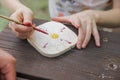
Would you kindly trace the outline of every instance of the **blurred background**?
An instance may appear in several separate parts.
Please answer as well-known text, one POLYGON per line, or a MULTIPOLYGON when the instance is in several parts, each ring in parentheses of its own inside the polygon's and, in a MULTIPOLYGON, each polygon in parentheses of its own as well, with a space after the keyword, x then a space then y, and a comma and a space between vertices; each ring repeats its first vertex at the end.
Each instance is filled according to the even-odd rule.
MULTIPOLYGON (((45 19, 49 20, 49 16, 48 5, 48 0, 20 0, 23 4, 27 6, 34 12, 35 18, 42 19, 40 18, 45 19)), ((0 13, 1 15, 10 16, 10 14, 8 10, 1 6, 1 3, 0 5, 0 13)), ((9 22, 5 20, 0 18, 0 30, 2 30, 8 23, 9 22)))
MULTIPOLYGON (((20 0, 23 4, 27 6, 34 12, 35 18, 42 19, 40 18, 45 19, 49 20, 50 18, 49 17, 48 4, 48 0, 20 0)), ((1 15, 10 16, 10 15, 9 11, 2 7, 0 3, 0 13, 1 15)), ((8 23, 9 22, 5 20, 0 18, 0 32, 8 23)), ((120 28, 118 29, 113 29, 115 30, 112 29, 104 28, 104 31, 113 32, 111 31, 116 32, 120 32, 120 28)))

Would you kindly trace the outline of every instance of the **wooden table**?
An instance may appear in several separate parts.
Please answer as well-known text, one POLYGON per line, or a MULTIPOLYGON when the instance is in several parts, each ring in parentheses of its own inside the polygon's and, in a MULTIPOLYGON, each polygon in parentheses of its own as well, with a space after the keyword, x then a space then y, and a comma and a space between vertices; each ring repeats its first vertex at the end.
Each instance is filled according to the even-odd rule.
MULTIPOLYGON (((86 49, 78 50, 75 48, 71 50, 65 54, 61 56, 54 58, 47 58, 41 55, 25 40, 21 40, 14 35, 9 28, 5 28, 0 34, 0 48, 1 48, 7 51, 14 56, 17 60, 17 76, 20 77, 27 78, 31 80, 120 80, 120 34, 117 34, 100 31, 101 39, 101 44, 102 44, 100 48, 98 48, 95 46, 94 39, 92 38, 87 48, 86 49)), ((39 20, 35 19, 34 22, 35 23, 38 25, 43 23, 47 21, 39 20)), ((72 30, 77 32, 77 30, 76 29, 72 27, 73 28, 70 27, 72 30)))

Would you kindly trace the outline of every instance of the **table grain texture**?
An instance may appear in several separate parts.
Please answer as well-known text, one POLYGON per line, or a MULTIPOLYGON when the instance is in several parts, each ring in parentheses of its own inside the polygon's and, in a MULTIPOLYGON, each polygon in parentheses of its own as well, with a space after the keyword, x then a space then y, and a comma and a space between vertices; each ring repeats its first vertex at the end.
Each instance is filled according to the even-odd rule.
MULTIPOLYGON (((110 33, 102 31, 98 31, 100 32, 101 42, 101 46, 100 48, 96 47, 94 41, 93 36, 89 44, 86 49, 83 49, 79 50, 75 48, 74 48, 67 52, 65 54, 55 58, 47 58, 38 53, 26 40, 22 40, 16 37, 8 27, 7 27, 1 32, 0 33, 0 48, 1 48, 6 51, 13 55, 16 58, 17 62, 17 67, 16 65, 17 71, 17 76, 19 77, 26 78, 32 80, 120 80, 120 34, 110 33)), ((47 21, 43 20, 40 20, 36 19, 32 21, 38 25, 43 23, 47 21)), ((73 27, 69 26, 68 26, 71 29, 76 32, 78 31, 73 27)))

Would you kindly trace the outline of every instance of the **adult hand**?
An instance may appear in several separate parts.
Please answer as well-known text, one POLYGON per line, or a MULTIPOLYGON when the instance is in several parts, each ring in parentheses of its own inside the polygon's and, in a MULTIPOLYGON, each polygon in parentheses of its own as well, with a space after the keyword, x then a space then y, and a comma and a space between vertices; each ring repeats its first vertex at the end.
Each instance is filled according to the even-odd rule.
POLYGON ((15 65, 16 67, 16 62, 15 58, 11 56, 11 55, 4 51, 0 49, 0 80, 16 80, 16 68, 15 65))

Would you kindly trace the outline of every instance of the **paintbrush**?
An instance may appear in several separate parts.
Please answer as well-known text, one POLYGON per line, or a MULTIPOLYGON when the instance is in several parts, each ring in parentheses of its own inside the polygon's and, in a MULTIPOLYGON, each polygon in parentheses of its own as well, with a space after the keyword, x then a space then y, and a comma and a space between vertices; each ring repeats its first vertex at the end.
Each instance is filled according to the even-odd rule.
MULTIPOLYGON (((0 18, 2 18, 16 23, 17 24, 18 24, 26 26, 26 25, 22 23, 12 19, 2 15, 0 15, 0 18)), ((39 28, 39 29, 33 26, 31 26, 33 29, 45 34, 49 34, 47 32, 39 28)))

